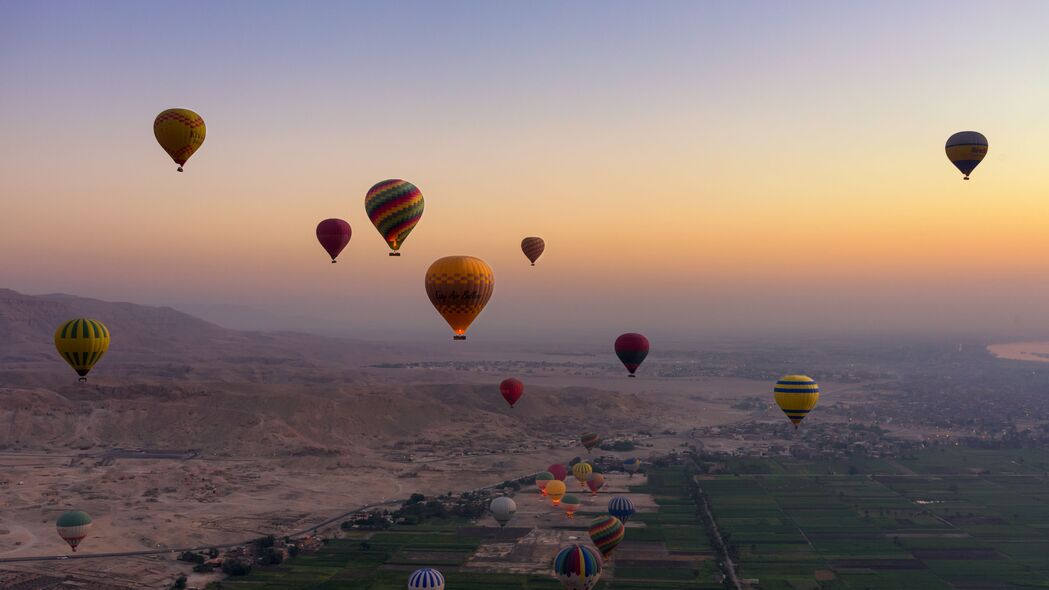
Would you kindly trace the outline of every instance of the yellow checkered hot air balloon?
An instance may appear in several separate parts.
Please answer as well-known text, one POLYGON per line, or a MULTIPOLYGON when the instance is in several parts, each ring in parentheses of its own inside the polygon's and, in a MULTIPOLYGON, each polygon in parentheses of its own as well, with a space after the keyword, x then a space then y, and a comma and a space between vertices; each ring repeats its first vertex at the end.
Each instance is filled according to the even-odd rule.
POLYGON ((490 266, 481 259, 469 256, 451 256, 439 259, 430 266, 425 275, 425 288, 430 301, 455 332, 454 340, 465 340, 467 329, 484 308, 494 291, 494 274, 490 266))
POLYGON ((819 397, 819 386, 814 380, 807 376, 801 375, 786 375, 777 382, 774 388, 775 401, 797 429, 801 421, 817 404, 819 397))
POLYGON ((163 111, 156 118, 154 122, 154 133, 158 142, 178 166, 178 171, 182 172, 186 161, 197 151, 204 141, 206 133, 206 127, 203 118, 193 111, 187 109, 176 108, 163 111))
POLYGON ((57 329, 54 336, 55 345, 58 352, 75 371, 80 377, 79 381, 87 381, 86 376, 93 367, 102 357, 108 349, 110 342, 110 333, 106 326, 96 320, 84 318, 78 318, 66 322, 57 329))

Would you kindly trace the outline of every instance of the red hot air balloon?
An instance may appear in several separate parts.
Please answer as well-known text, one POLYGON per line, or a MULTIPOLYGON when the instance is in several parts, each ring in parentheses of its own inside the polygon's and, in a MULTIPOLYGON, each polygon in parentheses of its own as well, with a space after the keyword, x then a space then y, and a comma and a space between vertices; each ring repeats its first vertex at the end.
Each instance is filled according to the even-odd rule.
POLYGON ((530 261, 532 266, 535 266, 535 262, 542 254, 545 248, 545 243, 543 239, 538 237, 527 237, 522 240, 521 247, 523 252, 530 261))
POLYGON ((519 380, 515 378, 509 378, 502 381, 500 385, 500 391, 505 400, 509 403, 510 407, 513 408, 515 403, 520 399, 523 394, 524 388, 524 384, 519 380))
POLYGON ((644 360, 649 352, 650 345, 648 339, 643 335, 636 333, 626 333, 621 335, 616 339, 614 347, 616 354, 629 372, 629 377, 635 377, 635 372, 644 360))
POLYGON ((352 233, 351 227, 348 222, 340 219, 332 218, 321 221, 318 225, 316 231, 317 239, 330 256, 332 264, 336 263, 336 258, 350 241, 352 233))
POLYGON ((562 481, 566 479, 568 472, 567 468, 561 464, 552 464, 546 470, 553 475, 555 479, 562 481))

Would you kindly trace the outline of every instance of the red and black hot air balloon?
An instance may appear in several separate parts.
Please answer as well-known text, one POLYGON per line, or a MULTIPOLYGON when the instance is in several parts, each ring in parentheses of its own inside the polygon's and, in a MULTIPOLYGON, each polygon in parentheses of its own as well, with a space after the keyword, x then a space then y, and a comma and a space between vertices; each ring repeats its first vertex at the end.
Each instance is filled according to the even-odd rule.
POLYGON ((616 339, 614 347, 616 354, 629 372, 629 377, 635 377, 635 372, 647 356, 650 347, 648 339, 644 336, 638 333, 626 333, 621 335, 616 339))
POLYGON ((545 247, 545 243, 543 239, 539 237, 527 237, 522 240, 521 247, 524 254, 530 261, 532 266, 535 266, 535 261, 543 254, 545 247))
POLYGON ((500 383, 500 391, 505 400, 509 403, 510 407, 513 408, 515 403, 520 399, 523 394, 524 388, 524 384, 519 380, 515 378, 507 378, 500 383))
POLYGON ((329 255, 333 264, 336 263, 336 258, 350 241, 352 233, 351 227, 349 223, 341 219, 332 218, 321 221, 318 225, 316 231, 317 239, 329 255))

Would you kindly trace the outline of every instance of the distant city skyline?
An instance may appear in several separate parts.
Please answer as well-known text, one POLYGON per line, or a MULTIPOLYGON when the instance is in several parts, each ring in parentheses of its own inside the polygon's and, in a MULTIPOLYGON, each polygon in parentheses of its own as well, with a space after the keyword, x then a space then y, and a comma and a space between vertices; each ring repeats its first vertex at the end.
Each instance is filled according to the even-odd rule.
POLYGON ((485 258, 497 276, 494 296, 469 336, 534 340, 637 331, 666 337, 803 332, 1033 332, 1049 330, 1049 184, 1040 150, 1049 129, 1049 39, 1044 34, 1049 8, 1045 2, 943 2, 778 4, 757 2, 555 3, 203 3, 9 3, 0 27, 0 117, 7 136, 0 148, 0 288, 157 304, 243 304, 282 316, 327 318, 351 332, 441 340, 452 335, 425 298, 422 273, 440 256, 466 254, 485 258), (363 195, 374 182, 401 177, 421 188, 428 208, 397 259, 387 258, 385 245, 364 214, 363 195), (194 109, 208 122, 208 138, 181 175, 152 137, 152 118, 170 106, 194 109), (979 130, 989 139, 990 153, 968 182, 946 160, 942 144, 952 132, 979 130), (333 267, 312 233, 317 221, 340 216, 354 227, 351 243, 333 267), (518 246, 530 234, 544 237, 547 251, 532 269, 518 246))

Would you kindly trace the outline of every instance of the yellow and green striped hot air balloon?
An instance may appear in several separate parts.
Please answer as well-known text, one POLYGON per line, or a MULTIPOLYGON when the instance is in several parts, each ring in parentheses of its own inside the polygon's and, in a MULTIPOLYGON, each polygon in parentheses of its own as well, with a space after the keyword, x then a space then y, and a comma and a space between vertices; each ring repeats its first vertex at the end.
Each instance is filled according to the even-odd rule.
POLYGON ((110 333, 104 324, 96 320, 84 318, 77 318, 66 322, 57 329, 54 336, 55 345, 59 354, 76 372, 80 377, 79 381, 86 381, 87 374, 102 357, 108 349, 110 342, 110 333))
POLYGON ((797 429, 801 421, 817 404, 819 397, 819 386, 814 380, 807 376, 801 375, 786 375, 777 382, 774 388, 775 401, 797 429))

